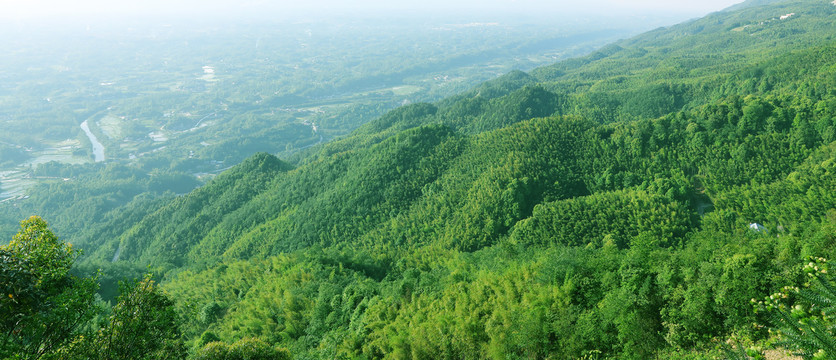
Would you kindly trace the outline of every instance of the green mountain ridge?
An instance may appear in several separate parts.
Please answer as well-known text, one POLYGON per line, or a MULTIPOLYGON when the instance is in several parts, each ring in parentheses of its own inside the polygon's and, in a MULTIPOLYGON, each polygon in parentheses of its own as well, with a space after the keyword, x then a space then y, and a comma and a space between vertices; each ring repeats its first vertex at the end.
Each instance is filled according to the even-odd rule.
POLYGON ((184 316, 183 334, 196 350, 213 337, 229 343, 251 336, 289 349, 295 358, 713 358, 720 340, 734 336, 753 343, 769 340, 764 315, 755 313, 749 301, 805 279, 799 267, 810 256, 833 257, 836 241, 836 92, 836 6, 826 1, 748 1, 740 6, 612 44, 590 55, 526 72, 515 72, 434 104, 412 104, 394 110, 345 137, 307 149, 295 166, 268 154, 256 154, 193 192, 153 203, 134 201, 118 216, 84 234, 77 244, 90 250, 83 266, 114 272, 150 264, 184 316), (760 224, 764 231, 750 231, 750 223, 760 224))

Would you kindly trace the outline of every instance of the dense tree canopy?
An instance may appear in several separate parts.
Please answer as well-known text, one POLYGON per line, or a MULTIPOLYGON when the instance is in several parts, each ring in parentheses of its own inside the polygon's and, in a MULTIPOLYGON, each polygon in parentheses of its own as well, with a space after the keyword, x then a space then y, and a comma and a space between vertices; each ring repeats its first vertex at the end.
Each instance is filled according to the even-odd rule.
MULTIPOLYGON (((109 207, 112 197, 76 201, 78 214, 109 214, 74 234, 88 253, 76 270, 102 269, 103 297, 116 302, 94 327, 79 327, 92 314, 61 325, 82 337, 54 339, 43 328, 7 321, 7 353, 66 351, 102 359, 112 352, 136 357, 251 358, 495 358, 704 358, 722 355, 721 346, 728 338, 751 349, 768 347, 781 337, 768 326, 782 328, 789 349, 820 357, 828 342, 810 340, 811 329, 830 326, 829 308, 814 300, 834 285, 821 271, 812 289, 789 297, 778 320, 756 300, 809 281, 803 266, 811 258, 834 258, 836 239, 836 45, 830 36, 836 7, 823 1, 777 1, 746 6, 620 42, 584 57, 525 73, 515 72, 435 104, 416 103, 396 109, 343 138, 312 147, 293 161, 258 152, 190 193, 147 199, 120 189, 127 205, 109 207), (147 265, 156 278, 124 283, 121 296, 112 288, 117 278, 142 272, 147 265), (787 21, 774 18, 790 11, 799 15, 787 21)), ((79 307, 92 305, 93 280, 69 276, 75 252, 48 233, 42 220, 32 218, 9 246, 0 249, 6 289, 1 310, 26 321, 67 315, 37 305, 72 289, 79 307)), ((133 180, 161 192, 178 189, 170 180, 183 179, 177 173, 136 173, 133 180)), ((54 199, 70 195, 55 184, 54 199)), ((53 173, 73 170, 45 167, 41 171, 53 173)), ((101 174, 132 169, 113 166, 101 174)), ((69 218, 69 212, 55 211, 56 218, 69 218)))

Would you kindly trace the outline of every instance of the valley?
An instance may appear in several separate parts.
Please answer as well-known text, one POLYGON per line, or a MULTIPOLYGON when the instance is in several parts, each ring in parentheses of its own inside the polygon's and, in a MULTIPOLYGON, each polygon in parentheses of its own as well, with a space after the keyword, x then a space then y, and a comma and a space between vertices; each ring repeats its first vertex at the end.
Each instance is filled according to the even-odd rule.
MULTIPOLYGON (((537 28, 481 20, 421 24, 418 34, 387 22, 388 33, 363 24, 295 24, 276 34, 257 27, 224 40, 224 32, 207 30, 199 37, 163 36, 172 53, 244 44, 212 56, 169 56, 158 74, 97 76, 96 90, 53 89, 29 80, 18 84, 18 95, 1 97, 0 116, 16 118, 21 97, 63 105, 50 120, 31 103, 27 114, 41 114, 49 130, 11 142, 22 125, 12 121, 0 149, 14 157, 0 182, 8 199, 0 204, 0 232, 13 241, 1 249, 0 275, 10 279, 0 307, 29 322, 12 325, 0 354, 27 353, 38 319, 20 298, 41 296, 63 302, 65 292, 97 328, 77 327, 55 349, 79 358, 104 358, 120 352, 148 358, 405 359, 605 359, 834 358, 834 279, 827 263, 836 253, 836 8, 824 0, 750 0, 721 11, 622 38, 609 30, 582 28, 568 35, 538 32, 523 43, 516 40, 537 28), (117 350, 107 339, 122 335, 124 325, 149 344, 117 350), (23 166, 61 153, 83 158, 79 164, 55 161, 23 166), (53 256, 51 272, 37 268, 29 253, 53 256), (62 280, 16 287, 40 272, 62 280)), ((162 57, 140 53, 135 57, 158 65, 162 57)), ((44 308, 60 324, 70 315, 44 308)))

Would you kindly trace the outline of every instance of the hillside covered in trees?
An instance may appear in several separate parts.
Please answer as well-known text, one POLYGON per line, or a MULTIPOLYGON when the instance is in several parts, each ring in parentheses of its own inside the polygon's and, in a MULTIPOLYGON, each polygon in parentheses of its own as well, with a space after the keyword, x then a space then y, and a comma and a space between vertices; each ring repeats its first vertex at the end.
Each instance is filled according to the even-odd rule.
MULTIPOLYGON (((800 351, 806 358, 836 358, 822 342, 805 342, 805 331, 786 342, 776 329, 787 322, 756 302, 784 289, 810 283, 811 259, 836 258, 836 32, 836 4, 823 0, 751 1, 723 12, 611 44, 592 54, 523 73, 516 71, 440 102, 412 104, 395 109, 342 138, 308 148, 290 159, 259 152, 187 195, 133 200, 106 218, 71 235, 73 245, 86 251, 74 268, 80 277, 99 269, 102 301, 117 301, 116 279, 138 277, 150 269, 179 315, 182 353, 195 358, 221 358, 248 341, 290 358, 636 359, 661 358, 711 359, 722 355, 727 341, 755 356, 765 351, 800 351)), ((830 331, 822 336, 835 344, 830 312, 819 317, 817 307, 798 307, 792 316, 830 331)), ((816 286, 832 289, 830 275, 816 267, 816 286)))

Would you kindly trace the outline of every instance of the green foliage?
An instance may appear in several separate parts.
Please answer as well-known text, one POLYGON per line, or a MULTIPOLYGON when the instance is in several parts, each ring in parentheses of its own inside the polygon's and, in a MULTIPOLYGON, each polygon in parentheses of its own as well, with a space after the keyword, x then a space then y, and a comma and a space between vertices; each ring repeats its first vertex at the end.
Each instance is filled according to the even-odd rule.
POLYGON ((6 143, 0 143, 0 166, 5 167, 12 166, 19 163, 26 161, 29 157, 25 150, 18 147, 11 146, 6 143))
MULTIPOLYGON (((552 115, 568 109, 555 91, 524 86, 490 99, 463 98, 436 106, 413 104, 348 138, 330 143, 293 170, 262 174, 244 167, 233 170, 223 188, 211 186, 179 199, 135 229, 158 228, 124 236, 151 234, 163 244, 136 248, 152 255, 162 247, 187 256, 166 285, 188 320, 183 332, 194 348, 223 349, 224 344, 205 347, 216 337, 228 343, 248 336, 289 349, 302 358, 421 357, 432 358, 585 357, 646 358, 668 354, 705 358, 695 353, 734 333, 755 342, 768 334, 750 325, 764 319, 747 304, 750 297, 761 297, 795 276, 793 268, 807 255, 832 253, 833 233, 828 211, 836 207, 833 189, 834 145, 823 140, 830 124, 812 134, 803 127, 827 118, 828 90, 812 97, 775 89, 763 94, 721 96, 705 104, 654 118, 599 124, 574 114, 528 119, 512 105, 501 117, 492 118, 491 104, 546 104, 552 115), (216 216, 197 232, 185 214, 202 212, 216 216), (224 191, 228 194, 205 202, 201 198, 224 191), (764 232, 748 230, 754 221, 764 226, 764 232)), ((162 257, 145 255, 151 262, 162 257)))
POLYGON ((3 358, 14 356, 26 359, 36 359, 50 356, 73 339, 74 334, 81 325, 92 318, 96 311, 93 301, 97 285, 94 279, 74 277, 68 273, 78 254, 70 246, 60 241, 49 229, 45 221, 38 217, 32 217, 21 222, 20 230, 8 245, 0 247, 0 291, 3 295, 0 299, 0 354, 3 358))
MULTIPOLYGON (((171 302, 147 278, 128 287, 101 329, 75 344, 86 351, 149 351, 157 355, 183 356, 187 346, 197 358, 378 358, 694 358, 720 355, 719 339, 740 338, 748 345, 768 339, 764 315, 748 303, 800 278, 798 265, 809 256, 833 256, 836 248, 836 122, 836 45, 825 39, 835 7, 810 1, 791 1, 721 13, 610 45, 587 57, 561 63, 526 74, 514 72, 464 94, 433 104, 417 103, 392 111, 348 136, 301 153, 295 167, 267 153, 256 154, 188 194, 155 199, 124 192, 117 201, 100 204, 130 204, 111 213, 105 223, 82 232, 86 244, 96 249, 78 270, 102 268, 109 283, 150 263, 175 301, 171 302), (791 20, 772 20, 776 13, 798 12, 791 20), (133 334, 138 342, 105 342, 133 334)), ((782 316, 788 337, 810 356, 827 356, 833 336, 808 339, 817 326, 829 329, 829 283, 819 279, 813 289, 787 298, 807 304, 782 316)), ((144 173, 113 165, 104 172, 134 177, 153 189, 185 176, 175 171, 144 173)), ((26 284, 31 275, 21 271, 20 281, 8 284, 26 284)), ((238 119, 255 128, 261 119, 238 119)), ((64 173, 46 166, 42 171, 64 173)))
POLYGON ((523 244, 584 246, 589 245, 599 247, 608 241, 624 249, 632 244, 629 239, 636 241, 646 238, 660 246, 676 245, 687 233, 693 227, 691 214, 685 206, 660 195, 650 195, 644 192, 626 191, 618 191, 610 193, 600 194, 541 204, 534 208, 533 215, 517 225, 511 238, 513 242, 523 244))
POLYGON ((95 278, 79 278, 69 273, 78 255, 71 245, 61 242, 42 218, 34 216, 21 222, 21 228, 8 245, 0 246, 0 306, 0 355, 4 358, 37 359, 183 359, 186 354, 179 330, 180 318, 174 310, 173 304, 148 277, 140 281, 123 283, 121 294, 107 319, 101 319, 99 324, 89 323, 100 315, 101 301, 94 300, 98 284, 95 278))
POLYGON ((121 293, 112 310, 112 314, 96 333, 80 339, 71 350, 73 356, 91 359, 181 359, 185 357, 186 351, 179 329, 180 319, 174 308, 173 302, 163 293, 147 274, 142 280, 127 281, 121 284, 121 293))
POLYGON ((227 344, 220 342, 212 342, 205 345, 192 359, 199 360, 288 360, 292 358, 286 350, 272 347, 260 340, 252 338, 244 338, 231 344, 227 344))
POLYGON ((763 311, 771 315, 770 321, 780 339, 778 345, 793 350, 795 354, 805 359, 830 359, 836 352, 836 332, 834 334, 833 315, 836 310, 836 288, 832 275, 828 273, 829 268, 827 260, 823 258, 811 258, 809 263, 804 266, 804 274, 808 276, 809 282, 805 283, 803 288, 796 286, 788 286, 758 302, 752 299, 757 310, 763 311))

